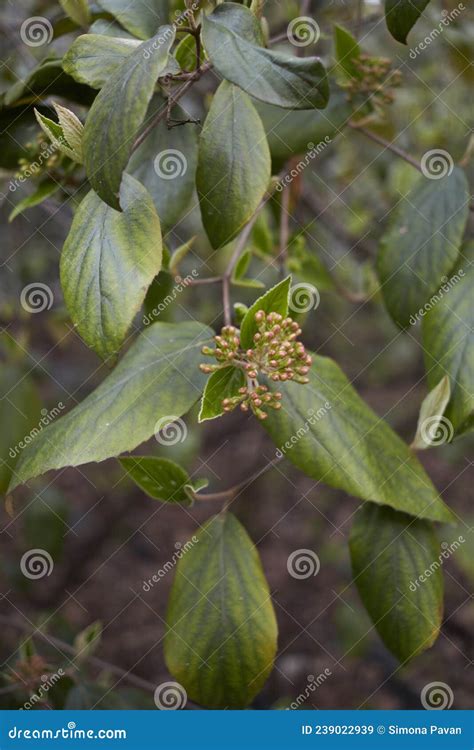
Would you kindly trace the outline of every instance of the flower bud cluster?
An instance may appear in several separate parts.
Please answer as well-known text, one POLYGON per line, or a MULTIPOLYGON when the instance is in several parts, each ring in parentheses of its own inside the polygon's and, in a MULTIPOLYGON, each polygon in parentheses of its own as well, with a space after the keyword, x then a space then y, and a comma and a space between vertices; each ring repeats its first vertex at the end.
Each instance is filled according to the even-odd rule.
POLYGON ((281 409, 281 393, 268 391, 267 386, 259 384, 258 377, 262 374, 276 382, 292 381, 304 384, 309 382, 307 374, 311 365, 311 359, 304 346, 297 338, 302 333, 298 323, 292 319, 273 312, 266 314, 262 309, 255 314, 257 330, 253 338, 253 347, 246 350, 241 349, 239 330, 232 326, 225 326, 219 335, 214 337, 216 348, 204 347, 201 353, 216 358, 217 364, 211 365, 203 364, 199 366, 204 373, 211 373, 230 365, 243 369, 246 376, 247 385, 239 389, 238 395, 223 400, 222 406, 225 412, 231 411, 239 405, 244 412, 250 410, 260 419, 266 419, 266 408, 281 409))
POLYGON ((352 101, 355 96, 359 94, 365 97, 371 97, 372 104, 376 110, 385 105, 391 104, 394 99, 393 89, 399 86, 401 81, 401 76, 400 72, 391 70, 392 63, 390 59, 383 57, 373 57, 361 52, 360 57, 351 61, 359 75, 353 77, 344 85, 348 92, 349 98, 352 101))

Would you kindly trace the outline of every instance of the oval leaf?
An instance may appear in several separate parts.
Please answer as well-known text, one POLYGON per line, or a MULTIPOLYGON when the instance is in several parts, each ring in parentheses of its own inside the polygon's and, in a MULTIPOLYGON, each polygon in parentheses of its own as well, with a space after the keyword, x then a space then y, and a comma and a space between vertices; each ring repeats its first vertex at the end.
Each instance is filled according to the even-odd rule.
POLYGON ((143 43, 129 55, 110 77, 97 96, 89 112, 85 126, 83 139, 84 161, 87 174, 92 187, 106 203, 119 210, 119 191, 123 172, 129 159, 137 132, 144 119, 159 74, 167 64, 169 50, 174 40, 175 29, 165 25, 153 39, 143 43))
POLYGON ((172 503, 184 503, 189 504, 190 500, 185 488, 189 485, 191 481, 187 472, 179 465, 168 459, 150 456, 131 456, 119 458, 120 463, 134 482, 148 495, 153 498, 172 503))
POLYGON ((357 513, 350 533, 350 547, 353 575, 362 600, 378 632, 388 649, 402 662, 406 662, 432 645, 438 636, 441 623, 443 607, 443 586, 441 549, 431 523, 416 519, 388 508, 365 504, 357 513))
POLYGON ((129 175, 125 175, 121 189, 121 205, 124 211, 119 213, 103 202, 94 191, 90 191, 82 201, 76 213, 61 255, 61 283, 66 304, 76 328, 87 344, 104 358, 116 353, 123 343, 134 318, 145 298, 148 288, 160 270, 162 258, 162 244, 160 222, 151 198, 145 188, 129 175))
POLYGON ((310 381, 306 386, 295 383, 278 383, 278 389, 283 394, 281 410, 275 413, 272 409, 263 424, 283 455, 310 477, 363 499, 386 505, 418 517, 442 521, 453 521, 452 513, 442 501, 417 458, 385 421, 377 416, 358 395, 337 364, 328 358, 313 355, 313 364, 308 375, 310 381))
POLYGON ((205 383, 205 377, 199 370, 202 345, 209 345, 213 331, 195 322, 175 324, 155 323, 142 333, 113 371, 87 398, 63 417, 47 427, 22 454, 11 489, 33 477, 52 469, 79 465, 93 461, 101 461, 133 449, 153 435, 161 420, 168 417, 172 421, 188 411, 201 394, 205 383))
POLYGON ((215 94, 200 136, 198 165, 196 179, 203 223, 212 246, 216 249, 230 242, 254 213, 265 193, 271 177, 271 165, 270 154, 263 125, 248 96, 238 88, 224 81, 215 94))
POLYGON ((179 560, 171 592, 167 614, 167 631, 164 647, 166 664, 173 675, 185 688, 190 699, 209 708, 243 708, 249 704, 262 687, 271 671, 276 652, 277 626, 269 591, 257 551, 245 530, 233 515, 222 513, 208 521, 197 533, 195 542, 179 560))
POLYGON ((418 20, 430 1, 428 0, 385 0, 385 16, 387 27, 393 37, 401 43, 406 44, 408 34, 411 29, 418 20))
POLYGON ((124 38, 117 38, 95 34, 85 34, 78 37, 71 46, 63 59, 63 69, 77 81, 88 85, 99 90, 115 72, 120 65, 141 45, 139 40, 124 38))
POLYGON ((240 332, 241 347, 245 349, 253 347, 253 337, 258 329, 255 320, 255 315, 260 309, 266 313, 275 312, 285 317, 288 313, 289 298, 291 282, 291 275, 270 289, 263 295, 256 300, 246 313, 242 321, 240 332))
POLYGON ((420 178, 407 196, 401 200, 392 217, 389 228, 382 241, 377 261, 377 267, 382 286, 382 291, 388 311, 398 325, 404 327, 416 322, 417 315, 425 303, 438 289, 444 276, 449 273, 456 261, 469 212, 469 194, 466 176, 460 168, 454 168, 451 174, 439 179, 420 178))
POLYGON ((165 24, 168 18, 169 12, 169 4, 168 0, 99 0, 99 5, 105 10, 112 14, 123 27, 133 35, 142 39, 147 39, 155 34, 160 25, 165 24))
POLYGON ((224 78, 240 87, 250 95, 267 103, 290 109, 302 109, 323 108, 328 104, 329 92, 326 71, 318 57, 298 57, 272 51, 261 46, 262 41, 259 23, 255 15, 247 8, 235 3, 227 2, 220 5, 208 16, 204 16, 202 21, 204 46, 211 61, 216 69, 224 78))
POLYGON ((222 401, 227 398, 237 395, 239 388, 245 385, 245 376, 243 370, 235 367, 229 366, 216 371, 210 376, 206 385, 202 398, 199 416, 199 422, 201 422, 218 417, 225 413, 222 405, 222 401))

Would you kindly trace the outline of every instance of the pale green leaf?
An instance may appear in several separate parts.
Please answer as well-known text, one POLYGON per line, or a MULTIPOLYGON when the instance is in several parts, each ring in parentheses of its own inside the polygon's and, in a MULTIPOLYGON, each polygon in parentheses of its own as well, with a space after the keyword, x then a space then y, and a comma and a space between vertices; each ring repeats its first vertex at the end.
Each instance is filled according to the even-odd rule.
POLYGON ((378 632, 388 649, 403 663, 432 646, 438 635, 441 624, 443 608, 443 586, 441 549, 431 523, 423 520, 416 519, 387 507, 364 504, 357 513, 350 533, 350 547, 354 579, 363 602, 378 632))
POLYGON ((428 448, 437 443, 437 435, 442 423, 443 414, 450 399, 451 391, 449 377, 445 375, 425 398, 421 405, 415 437, 411 445, 412 449, 422 450, 428 448))
POLYGON ((166 664, 173 677, 184 687, 190 700, 209 708, 245 708, 263 686, 272 668, 277 646, 277 626, 269 590, 257 552, 245 530, 234 516, 228 513, 221 513, 206 523, 188 544, 188 548, 179 561, 170 596, 166 620, 168 627, 164 643, 166 664))
POLYGON ((191 480, 187 472, 180 466, 171 460, 159 457, 149 456, 128 456, 119 458, 120 463, 134 482, 149 496, 164 502, 189 504, 190 500, 186 488, 191 486, 191 480))
POLYGON ((169 12, 169 4, 168 0, 99 0, 99 5, 105 10, 112 14, 123 27, 135 36, 141 39, 147 39, 153 36, 162 25, 167 23, 169 12))
POLYGON ((260 46, 263 42, 259 21, 247 7, 230 2, 225 2, 217 7, 211 14, 203 17, 203 41, 208 55, 215 68, 224 78, 240 87, 250 95, 267 103, 291 109, 303 109, 324 108, 328 102, 329 90, 325 68, 318 57, 299 57, 273 51, 260 46))
POLYGON ((291 275, 270 289, 263 295, 256 300, 247 312, 242 322, 240 332, 241 347, 245 349, 253 347, 253 336, 257 331, 257 325, 255 321, 255 315, 260 309, 267 313, 274 312, 278 313, 284 317, 288 314, 288 308, 291 283, 291 275))
POLYGON ((351 495, 380 504, 384 504, 418 517, 442 521, 453 521, 452 513, 442 501, 416 456, 383 419, 378 417, 359 396, 337 364, 329 358, 313 355, 313 363, 308 375, 310 382, 305 385, 294 383, 278 383, 278 389, 283 395, 280 411, 269 410, 268 417, 263 423, 281 453, 311 478, 342 490, 351 495))
POLYGON ((198 368, 202 360, 201 347, 210 343, 213 332, 202 324, 191 322, 178 324, 156 323, 148 327, 138 338, 108 377, 86 399, 64 416, 52 423, 22 453, 11 488, 49 470, 101 461, 132 450, 153 435, 159 421, 165 418, 176 419, 189 410, 202 393, 206 378, 198 368))
POLYGON ((87 26, 90 19, 90 13, 88 4, 88 0, 59 0, 60 4, 67 15, 76 23, 80 26, 87 26))
POLYGON ((63 58, 63 69, 77 81, 98 89, 102 87, 116 71, 117 69, 141 44, 139 40, 128 38, 119 38, 90 33, 77 37, 63 58))
POLYGON ((60 271, 64 299, 76 328, 87 344, 103 358, 113 355, 119 350, 154 278, 160 272, 162 257, 162 244, 160 222, 151 198, 144 187, 129 175, 125 175, 120 194, 122 212, 117 212, 101 200, 94 191, 90 191, 82 201, 74 217, 72 225, 62 251, 60 271))
POLYGON ((265 133, 260 119, 249 97, 243 91, 227 82, 222 82, 214 96, 199 140, 199 155, 196 182, 204 227, 214 250, 220 248, 231 241, 255 212, 269 185, 271 174, 271 160, 265 133))
POLYGON ((218 417, 225 413, 222 404, 223 400, 237 395, 239 388, 245 385, 245 377, 243 370, 235 367, 229 366, 218 370, 211 374, 207 382, 202 398, 199 416, 199 422, 201 422, 218 417))
POLYGON ((106 203, 119 210, 119 190, 123 172, 129 159, 137 132, 143 121, 159 75, 167 64, 169 50, 174 40, 175 29, 167 25, 153 38, 141 44, 114 72, 98 94, 89 112, 85 126, 83 142, 85 168, 92 187, 106 203))

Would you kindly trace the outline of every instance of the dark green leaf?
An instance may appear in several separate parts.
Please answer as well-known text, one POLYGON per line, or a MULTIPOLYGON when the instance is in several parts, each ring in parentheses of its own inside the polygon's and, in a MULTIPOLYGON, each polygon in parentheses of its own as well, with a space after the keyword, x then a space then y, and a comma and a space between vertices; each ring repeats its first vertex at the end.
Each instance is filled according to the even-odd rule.
POLYGON ((119 190, 123 172, 129 159, 137 132, 144 119, 159 74, 167 64, 169 50, 174 40, 175 30, 169 27, 162 27, 157 35, 134 50, 116 70, 98 94, 89 112, 85 126, 83 142, 85 167, 92 187, 106 203, 119 210, 119 190))
POLYGON ((179 465, 168 459, 150 456, 130 456, 120 458, 119 461, 134 482, 149 496, 164 502, 189 504, 189 498, 185 488, 191 481, 187 472, 179 465))
MULTIPOLYGON (((192 198, 194 189, 197 160, 197 134, 195 125, 189 124, 169 129, 163 120, 154 129, 131 157, 127 170, 145 185, 153 199, 163 227, 171 228, 184 218, 192 198)), ((148 111, 147 119, 155 113, 166 110, 166 100, 156 95, 152 101, 148 111)), ((187 114, 177 105, 172 111, 173 119, 186 120, 187 114)))
POLYGON ((112 14, 123 27, 135 36, 141 39, 147 39, 155 34, 160 26, 167 23, 169 11, 169 4, 168 0, 99 0, 99 5, 105 10, 112 14))
POLYGON ((387 505, 415 516, 432 520, 451 521, 453 517, 450 510, 445 506, 415 455, 383 419, 379 418, 357 394, 337 364, 329 358, 314 356, 309 375, 310 381, 306 386, 295 383, 278 383, 278 389, 283 394, 281 411, 270 410, 264 424, 281 453, 310 477, 363 499, 387 505))
POLYGON ((79 465, 93 461, 102 461, 133 449, 153 435, 158 421, 164 418, 176 419, 187 411, 199 397, 204 387, 206 377, 199 371, 199 364, 202 360, 201 349, 203 345, 209 345, 213 332, 202 324, 194 323, 155 323, 145 330, 127 352, 112 372, 95 391, 66 415, 47 427, 22 454, 11 489, 33 477, 52 469, 79 465))
POLYGON ((118 24, 104 18, 99 18, 89 27, 89 34, 98 34, 111 37, 132 39, 136 39, 136 37, 128 32, 118 24))
POLYGON ((246 288, 264 288, 265 284, 257 279, 245 277, 252 258, 252 252, 249 250, 242 253, 235 267, 231 277, 231 283, 234 285, 246 288))
POLYGON ((259 23, 255 15, 247 8, 235 3, 227 2, 220 5, 209 15, 203 17, 203 40, 208 55, 216 70, 227 80, 237 85, 249 94, 262 101, 282 107, 296 109, 324 108, 328 101, 329 91, 325 68, 318 57, 298 57, 272 51, 261 46, 262 38, 259 23))
POLYGON ((194 35, 188 34, 181 39, 174 53, 177 61, 183 70, 191 71, 195 70, 197 61, 196 52, 196 41, 194 35))
POLYGON ((261 121, 249 97, 238 88, 224 81, 219 87, 213 98, 199 141, 199 156, 196 181, 204 227, 214 249, 221 247, 233 239, 255 211, 264 195, 271 177, 270 153, 261 121))
POLYGON ((62 60, 53 58, 44 60, 26 76, 25 80, 19 80, 5 95, 5 105, 9 106, 15 103, 28 101, 36 103, 38 99, 59 96, 86 106, 92 102, 94 95, 90 88, 75 81, 62 69, 62 60))
POLYGON ((209 708, 243 708, 249 704, 262 687, 271 671, 276 652, 277 626, 269 591, 257 552, 245 530, 233 515, 221 513, 206 523, 195 536, 178 563, 167 612, 168 629, 165 639, 165 659, 170 672, 186 690, 190 699, 209 708))
POLYGON ((40 204, 58 191, 62 186, 54 180, 47 179, 40 183, 34 192, 23 199, 18 203, 9 215, 9 222, 13 221, 17 216, 29 208, 31 208, 40 204))
POLYGON ((407 35, 419 18, 428 4, 430 0, 385 0, 385 15, 387 27, 393 37, 398 41, 404 44, 407 44, 407 35))
POLYGON ((61 283, 66 304, 76 328, 87 344, 103 358, 113 355, 120 349, 136 314, 144 301, 148 288, 161 267, 162 249, 160 222, 151 198, 144 187, 129 175, 125 175, 120 194, 122 212, 117 212, 102 201, 94 191, 90 191, 82 201, 76 213, 61 255, 61 283))
POLYGON ((341 70, 346 77, 351 78, 360 78, 360 73, 353 61, 359 59, 361 51, 358 43, 355 37, 348 31, 344 28, 336 24, 334 27, 334 35, 336 58, 338 65, 338 70, 341 70))
POLYGON ((473 299, 474 272, 468 268, 468 260, 460 265, 441 288, 436 300, 423 318, 422 329, 422 338, 429 389, 434 387, 445 374, 449 376, 451 387, 451 399, 444 413, 447 436, 447 440, 452 438, 453 431, 458 434, 472 428, 472 417, 474 410, 474 311, 473 299))
MULTIPOLYGON (((257 108, 266 132, 272 158, 278 169, 290 157, 299 154, 304 154, 309 151, 316 157, 341 131, 351 115, 352 109, 344 92, 336 88, 331 94, 327 108, 323 112, 316 110, 299 110, 290 111, 281 107, 258 103, 257 108)), ((312 159, 308 163, 310 169, 315 169, 311 165, 312 159)))
POLYGON ((221 416, 224 412, 222 405, 223 399, 232 397, 237 395, 239 388, 245 385, 245 377, 243 370, 235 367, 229 366, 216 371, 209 378, 202 397, 201 406, 199 417, 199 422, 201 422, 221 416))
POLYGON ((382 291, 389 313, 399 326, 404 327, 415 322, 417 314, 430 297, 438 290, 444 276, 448 274, 456 261, 469 211, 469 194, 465 173, 460 169, 455 167, 451 173, 440 179, 421 177, 406 197, 401 200, 393 214, 389 227, 382 240, 377 262, 377 269, 382 285, 382 291))
POLYGON ((266 313, 275 312, 280 314, 285 317, 288 313, 288 309, 291 280, 291 275, 270 289, 263 295, 257 299, 249 309, 242 322, 240 331, 241 347, 245 349, 253 347, 253 337, 257 330, 257 325, 255 321, 255 315, 260 309, 266 313))
POLYGON ((351 530, 350 547, 354 579, 364 604, 387 648, 402 662, 406 662, 432 645, 438 636, 441 623, 443 607, 443 586, 441 549, 431 523, 416 519, 388 508, 365 504, 357 513, 351 530))
POLYGON ((128 38, 118 38, 96 34, 85 34, 76 38, 63 59, 63 68, 69 75, 77 81, 99 89, 105 84, 118 68, 141 44, 139 40, 128 38))

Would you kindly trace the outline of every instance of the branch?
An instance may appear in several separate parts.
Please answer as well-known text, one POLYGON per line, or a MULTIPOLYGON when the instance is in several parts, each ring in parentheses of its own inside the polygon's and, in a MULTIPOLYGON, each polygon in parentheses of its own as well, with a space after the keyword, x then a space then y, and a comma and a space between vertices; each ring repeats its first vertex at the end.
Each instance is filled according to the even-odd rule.
POLYGON ((213 493, 208 493, 204 494, 200 493, 193 493, 195 500, 214 501, 230 500, 234 498, 236 494, 268 471, 280 462, 281 457, 277 457, 264 466, 259 469, 250 476, 241 482, 224 491, 213 493))
POLYGON ((368 138, 392 152, 410 164, 421 173, 422 173, 420 162, 409 154, 394 144, 386 140, 382 137, 368 129, 354 122, 350 121, 348 123, 349 127, 364 134, 368 138))

